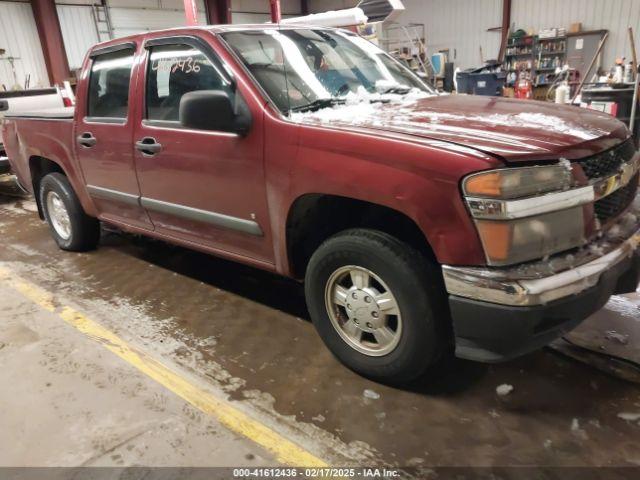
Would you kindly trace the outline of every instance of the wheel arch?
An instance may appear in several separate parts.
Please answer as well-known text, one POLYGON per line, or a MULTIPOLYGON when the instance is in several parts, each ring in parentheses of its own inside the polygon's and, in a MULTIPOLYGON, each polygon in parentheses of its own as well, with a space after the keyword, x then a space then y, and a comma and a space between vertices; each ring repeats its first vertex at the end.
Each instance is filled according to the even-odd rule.
POLYGON ((47 175, 51 173, 59 173, 68 176, 63 167, 58 163, 45 157, 33 155, 29 159, 29 167, 32 187, 36 201, 39 216, 41 220, 44 220, 44 213, 39 192, 41 180, 47 175))
POLYGON ((95 206, 86 192, 83 188, 82 178, 78 179, 73 173, 67 170, 63 163, 45 156, 32 155, 29 159, 29 172, 34 195, 37 205, 40 218, 44 220, 44 216, 41 203, 39 196, 39 189, 40 183, 45 176, 51 173, 59 173, 67 177, 82 206, 83 210, 89 215, 95 217, 97 216, 95 206))
POLYGON ((303 278, 309 261, 314 251, 327 239, 341 231, 354 228, 367 228, 387 233, 412 246, 432 260, 437 259, 427 238, 414 219, 401 211, 382 205, 370 202, 332 194, 309 193, 297 197, 290 206, 286 222, 286 241, 289 269, 295 278, 303 278))

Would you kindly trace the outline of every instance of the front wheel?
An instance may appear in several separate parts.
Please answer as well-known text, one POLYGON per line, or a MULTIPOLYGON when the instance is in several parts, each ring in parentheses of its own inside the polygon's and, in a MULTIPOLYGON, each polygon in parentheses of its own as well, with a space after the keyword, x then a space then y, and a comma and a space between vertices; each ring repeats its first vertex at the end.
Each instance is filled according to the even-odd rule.
POLYGON ((45 218, 50 227, 51 233, 58 246, 63 250, 76 251, 86 251, 96 248, 100 235, 100 228, 99 221, 85 213, 67 177, 59 173, 52 173, 45 176, 40 183, 39 196, 40 204, 45 218))
POLYGON ((387 383, 405 383, 422 375, 439 359, 450 343, 448 313, 441 275, 436 264, 408 245, 385 233, 373 230, 357 229, 343 232, 331 238, 321 245, 311 258, 307 271, 305 290, 308 307, 314 324, 323 340, 336 357, 353 370, 367 377, 387 383))

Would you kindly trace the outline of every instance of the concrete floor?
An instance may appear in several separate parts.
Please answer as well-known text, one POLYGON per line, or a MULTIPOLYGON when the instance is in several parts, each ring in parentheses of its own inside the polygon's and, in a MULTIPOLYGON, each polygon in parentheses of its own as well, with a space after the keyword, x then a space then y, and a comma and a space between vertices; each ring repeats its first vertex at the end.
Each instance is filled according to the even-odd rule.
MULTIPOLYGON (((640 387, 547 349, 507 364, 488 366, 455 360, 428 379, 401 390, 369 382, 341 366, 323 346, 308 319, 300 285, 257 270, 161 243, 115 232, 103 232, 100 250, 82 255, 57 250, 46 225, 38 220, 33 201, 0 195, 0 265, 66 299, 97 322, 222 392, 228 399, 333 464, 384 464, 421 469, 433 466, 640 466, 640 424, 632 415, 640 413, 640 387), (515 387, 511 395, 498 396, 495 387, 506 383, 515 387)), ((0 422, 3 436, 13 439, 9 448, 0 448, 0 465, 244 465, 274 464, 272 456, 201 414, 70 327, 3 287, 0 291, 0 422)), ((640 362, 640 296, 616 297, 608 306, 571 337, 640 362), (608 330, 628 336, 626 343, 608 330)))
POLYGON ((214 420, 205 416, 123 361, 60 320, 57 316, 38 307, 24 297, 5 287, 0 286, 2 305, 0 340, 0 384, 4 393, 0 399, 3 436, 8 440, 0 451, 0 466, 123 466, 128 465, 197 466, 277 465, 270 455, 248 440, 231 433, 214 420))

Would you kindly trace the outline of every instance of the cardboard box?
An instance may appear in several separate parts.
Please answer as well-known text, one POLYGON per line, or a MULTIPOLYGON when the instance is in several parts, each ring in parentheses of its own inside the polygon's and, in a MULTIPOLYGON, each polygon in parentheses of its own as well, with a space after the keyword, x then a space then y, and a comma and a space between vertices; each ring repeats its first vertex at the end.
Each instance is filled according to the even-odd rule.
POLYGON ((578 33, 582 31, 582 23, 580 22, 575 22, 577 23, 572 23, 569 28, 569 33, 578 33))

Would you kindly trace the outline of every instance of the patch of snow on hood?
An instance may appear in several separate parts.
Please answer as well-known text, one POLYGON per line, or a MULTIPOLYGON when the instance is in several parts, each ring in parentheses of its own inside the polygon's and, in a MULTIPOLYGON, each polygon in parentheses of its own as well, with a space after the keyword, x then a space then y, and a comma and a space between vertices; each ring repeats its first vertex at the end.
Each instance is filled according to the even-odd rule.
MULTIPOLYGON (((417 89, 413 89, 408 93, 404 95, 395 94, 371 93, 367 91, 364 87, 359 87, 357 93, 349 92, 344 98, 346 104, 325 108, 320 110, 307 112, 295 112, 291 114, 291 120, 297 123, 302 123, 308 120, 317 121, 323 123, 329 123, 338 121, 355 125, 361 123, 370 123, 385 105, 392 104, 405 105, 409 105, 421 99, 430 97, 434 95, 417 89)), ((374 120, 374 124, 381 126, 386 123, 381 119, 377 121, 374 120)))
POLYGON ((509 161, 544 160, 555 158, 566 158, 573 161, 612 147, 627 136, 628 132, 621 122, 610 116, 589 110, 538 102, 525 102, 499 98, 461 95, 440 95, 414 90, 405 95, 394 93, 370 93, 363 89, 342 98, 346 103, 316 111, 291 113, 290 120, 300 124, 330 125, 337 128, 367 128, 408 135, 462 145, 493 154, 509 161))
MULTIPOLYGON (((558 116, 540 113, 531 113, 523 112, 516 114, 494 114, 486 116, 470 115, 465 115, 463 119, 469 122, 484 124, 489 128, 493 126, 524 128, 539 128, 567 134, 585 141, 593 140, 607 133, 598 129, 585 127, 576 123, 566 121, 558 116)), ((435 124, 450 121, 456 121, 461 119, 461 115, 442 112, 423 111, 417 112, 413 112, 403 111, 402 113, 414 119, 426 119, 435 124)))

